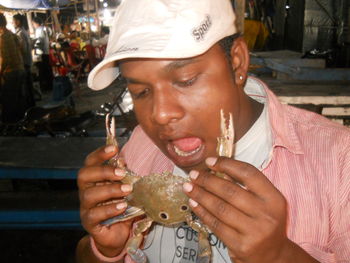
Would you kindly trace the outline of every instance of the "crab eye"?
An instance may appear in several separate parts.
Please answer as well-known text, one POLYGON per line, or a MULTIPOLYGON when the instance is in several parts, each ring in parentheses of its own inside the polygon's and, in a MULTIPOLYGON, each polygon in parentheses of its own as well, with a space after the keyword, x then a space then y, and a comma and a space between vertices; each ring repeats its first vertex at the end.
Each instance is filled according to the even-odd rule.
POLYGON ((181 211, 187 211, 188 210, 188 206, 186 205, 182 205, 181 207, 181 211))
POLYGON ((168 214, 165 212, 161 212, 159 215, 161 219, 166 220, 170 219, 169 218, 168 214))

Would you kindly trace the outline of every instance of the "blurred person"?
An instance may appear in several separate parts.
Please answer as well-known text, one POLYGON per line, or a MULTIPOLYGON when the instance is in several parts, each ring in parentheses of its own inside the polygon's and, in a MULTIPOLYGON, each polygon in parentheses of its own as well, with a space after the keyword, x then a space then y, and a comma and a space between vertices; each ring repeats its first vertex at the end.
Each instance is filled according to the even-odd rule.
POLYGON ((20 41, 16 34, 13 33, 6 28, 7 22, 5 16, 0 12, 0 69, 1 91, 2 117, 2 122, 7 124, 16 122, 23 118, 24 114, 24 110, 22 106, 22 100, 23 88, 25 80, 25 73, 20 41))
POLYGON ((81 50, 81 41, 82 43, 80 36, 79 37, 79 32, 75 30, 71 31, 69 38, 70 40, 70 46, 74 48, 74 49, 81 50))
POLYGON ((98 46, 107 45, 110 31, 109 28, 110 27, 103 26, 101 29, 101 38, 97 39, 93 38, 92 45, 94 46, 98 46))
POLYGON ((43 26, 43 20, 39 17, 33 17, 33 26, 35 29, 34 52, 34 60, 39 72, 39 77, 40 87, 42 91, 47 91, 52 90, 53 74, 51 66, 49 60, 49 33, 46 27, 43 26))
POLYGON ((28 32, 24 27, 24 16, 20 15, 21 14, 17 14, 13 16, 13 24, 15 28, 15 32, 16 34, 19 38, 22 49, 22 53, 24 65, 24 67, 26 74, 26 87, 25 91, 26 91, 27 104, 28 108, 34 106, 35 106, 33 91, 32 68, 33 61, 32 60, 32 43, 28 32))

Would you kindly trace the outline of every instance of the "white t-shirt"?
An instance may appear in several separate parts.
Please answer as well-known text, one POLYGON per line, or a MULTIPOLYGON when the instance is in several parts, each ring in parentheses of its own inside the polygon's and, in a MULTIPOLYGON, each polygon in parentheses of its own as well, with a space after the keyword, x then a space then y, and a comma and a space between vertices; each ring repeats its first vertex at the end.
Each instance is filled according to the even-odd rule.
POLYGON ((35 29, 35 43, 34 45, 36 54, 38 55, 47 54, 45 55, 49 54, 49 35, 48 28, 44 27, 45 26, 41 26, 35 29))
MULTIPOLYGON (((143 250, 146 254, 150 263, 160 262, 163 263, 189 263, 196 262, 198 245, 198 233, 184 223, 176 227, 167 227, 158 224, 154 224, 145 241, 144 249, 143 250)), ((246 94, 259 102, 264 104, 264 108, 260 116, 248 132, 236 143, 235 148, 234 158, 238 160, 250 163, 260 170, 268 163, 272 149, 272 137, 268 119, 268 115, 265 92, 263 88, 253 79, 248 79, 245 89, 246 94)), ((231 262, 225 244, 217 238, 214 234, 210 234, 209 240, 212 248, 212 263, 220 263, 231 262)), ((173 173, 187 178, 187 173, 175 166, 173 173)))

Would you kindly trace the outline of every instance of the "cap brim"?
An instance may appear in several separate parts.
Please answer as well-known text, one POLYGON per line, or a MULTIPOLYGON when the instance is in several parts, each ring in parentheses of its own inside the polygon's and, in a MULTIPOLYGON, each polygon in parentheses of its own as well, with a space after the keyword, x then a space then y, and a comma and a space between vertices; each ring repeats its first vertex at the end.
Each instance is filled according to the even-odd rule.
POLYGON ((105 88, 109 86, 118 76, 120 72, 118 67, 116 65, 116 61, 121 59, 121 58, 120 54, 119 56, 111 56, 110 58, 106 58, 94 67, 90 73, 89 72, 88 81, 88 85, 91 89, 96 90, 100 90, 105 88))
POLYGON ((103 89, 107 87, 119 76, 120 72, 119 68, 115 63, 124 59, 133 58, 155 58, 162 59, 160 58, 169 59, 178 59, 194 57, 202 54, 208 51, 216 42, 208 42, 206 46, 199 47, 195 53, 193 50, 187 52, 184 48, 181 52, 172 52, 175 53, 171 55, 166 53, 155 50, 150 51, 140 50, 139 52, 135 52, 131 54, 127 53, 121 54, 115 54, 111 56, 106 58, 94 67, 90 73, 88 77, 88 85, 91 89, 95 90, 99 90, 103 89))

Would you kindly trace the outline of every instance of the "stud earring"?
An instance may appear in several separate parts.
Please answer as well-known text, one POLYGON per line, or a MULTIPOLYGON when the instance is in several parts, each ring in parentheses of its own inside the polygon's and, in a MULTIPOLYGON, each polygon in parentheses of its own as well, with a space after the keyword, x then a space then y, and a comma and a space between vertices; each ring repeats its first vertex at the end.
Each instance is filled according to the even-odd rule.
POLYGON ((243 76, 241 74, 239 77, 240 80, 243 80, 243 76))

